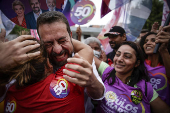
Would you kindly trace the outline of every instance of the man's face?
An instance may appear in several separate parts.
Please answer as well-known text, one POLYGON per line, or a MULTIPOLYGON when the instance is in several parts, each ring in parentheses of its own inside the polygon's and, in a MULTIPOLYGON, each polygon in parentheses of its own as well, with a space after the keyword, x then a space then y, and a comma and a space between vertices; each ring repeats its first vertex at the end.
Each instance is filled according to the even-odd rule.
POLYGON ((41 5, 38 0, 30 0, 30 5, 34 13, 36 13, 36 14, 40 12, 40 5, 41 5))
POLYGON ((41 38, 41 39, 44 43, 45 48, 48 54, 50 62, 51 62, 54 67, 60 67, 67 63, 67 58, 71 57, 73 50, 73 46, 71 40, 71 39, 67 30, 66 24, 62 22, 53 22, 55 23, 48 24, 44 24, 39 26, 39 34, 41 38))
POLYGON ((120 45, 121 42, 126 40, 122 37, 124 36, 121 37, 120 35, 116 35, 110 34, 109 37, 109 42, 112 49, 117 50, 120 45))
POLYGON ((56 6, 55 0, 47 0, 47 7, 52 11, 54 11, 56 6))

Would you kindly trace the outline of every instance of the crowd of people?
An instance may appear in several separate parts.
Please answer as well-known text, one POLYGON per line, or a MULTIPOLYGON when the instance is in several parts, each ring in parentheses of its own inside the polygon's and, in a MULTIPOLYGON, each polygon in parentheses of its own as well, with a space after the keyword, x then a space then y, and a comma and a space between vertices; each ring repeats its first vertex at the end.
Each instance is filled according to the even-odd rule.
MULTIPOLYGON (((168 47, 170 36, 170 25, 168 26, 158 28, 158 23, 154 24, 151 31, 148 31, 141 36, 137 43, 129 41, 127 41, 125 29, 119 26, 112 27, 109 32, 105 34, 109 39, 110 46, 114 50, 107 55, 106 55, 99 40, 95 37, 89 37, 83 43, 72 38, 72 33, 66 17, 59 11, 49 11, 41 14, 37 19, 36 25, 40 40, 36 40, 32 35, 22 35, 11 41, 5 42, 0 42, 0 101, 4 101, 4 112, 63 112, 90 113, 94 112, 99 113, 152 113, 150 112, 157 113, 170 113, 170 71, 168 70, 170 67, 170 57, 168 47), (153 53, 156 43, 160 43, 161 45, 157 53, 153 53), (93 100, 98 103, 95 109, 91 100, 93 100)), ((3 29, 0 35, 2 41, 5 36, 5 32, 3 29)))

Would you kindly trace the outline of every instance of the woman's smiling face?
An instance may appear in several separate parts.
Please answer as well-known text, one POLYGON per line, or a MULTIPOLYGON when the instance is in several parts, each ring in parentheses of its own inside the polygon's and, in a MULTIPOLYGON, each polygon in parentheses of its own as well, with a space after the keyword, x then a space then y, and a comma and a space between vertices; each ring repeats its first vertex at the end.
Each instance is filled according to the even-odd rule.
POLYGON ((147 36, 145 40, 145 42, 143 46, 143 48, 146 54, 148 55, 149 54, 153 54, 154 49, 156 44, 155 41, 156 35, 154 34, 150 34, 152 35, 147 36))
POLYGON ((122 45, 117 51, 115 56, 113 60, 114 60, 114 65, 116 72, 117 73, 122 74, 120 75, 127 74, 131 75, 131 74, 133 71, 134 67, 137 67, 136 62, 137 58, 136 57, 136 53, 134 49, 128 45, 122 45))
POLYGON ((19 17, 24 16, 24 10, 22 6, 20 5, 16 5, 15 7, 14 5, 15 12, 19 17))

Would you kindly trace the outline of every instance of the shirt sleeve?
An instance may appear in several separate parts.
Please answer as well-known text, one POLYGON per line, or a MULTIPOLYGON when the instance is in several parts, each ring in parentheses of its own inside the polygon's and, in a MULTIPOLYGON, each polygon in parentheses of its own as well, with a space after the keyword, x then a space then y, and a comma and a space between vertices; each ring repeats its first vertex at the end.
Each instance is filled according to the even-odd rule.
POLYGON ((102 77, 103 73, 107 67, 108 67, 110 66, 106 63, 102 61, 100 64, 99 68, 98 69, 99 75, 101 75, 102 77))
POLYGON ((158 97, 158 93, 153 89, 153 96, 151 100, 150 99, 150 103, 158 97))
MULTIPOLYGON (((103 82, 97 71, 94 59, 93 60, 92 64, 93 70, 93 72, 99 82, 103 85, 104 89, 104 92, 102 97, 98 99, 95 99, 91 98, 94 100, 102 100, 104 98, 105 90, 106 90, 103 82)), ((86 88, 85 91, 87 94, 86 88)))

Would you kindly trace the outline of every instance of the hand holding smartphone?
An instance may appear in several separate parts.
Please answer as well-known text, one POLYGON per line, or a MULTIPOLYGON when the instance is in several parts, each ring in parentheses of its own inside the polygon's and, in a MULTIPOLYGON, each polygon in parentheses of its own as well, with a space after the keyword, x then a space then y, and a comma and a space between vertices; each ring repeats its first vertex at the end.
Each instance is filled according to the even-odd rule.
MULTIPOLYGON (((163 27, 169 25, 170 21, 170 13, 169 13, 167 18, 165 22, 163 27)), ((158 50, 161 44, 162 43, 157 43, 154 49, 153 53, 157 53, 158 50)), ((165 30, 165 32, 166 32, 166 31, 165 30)))

